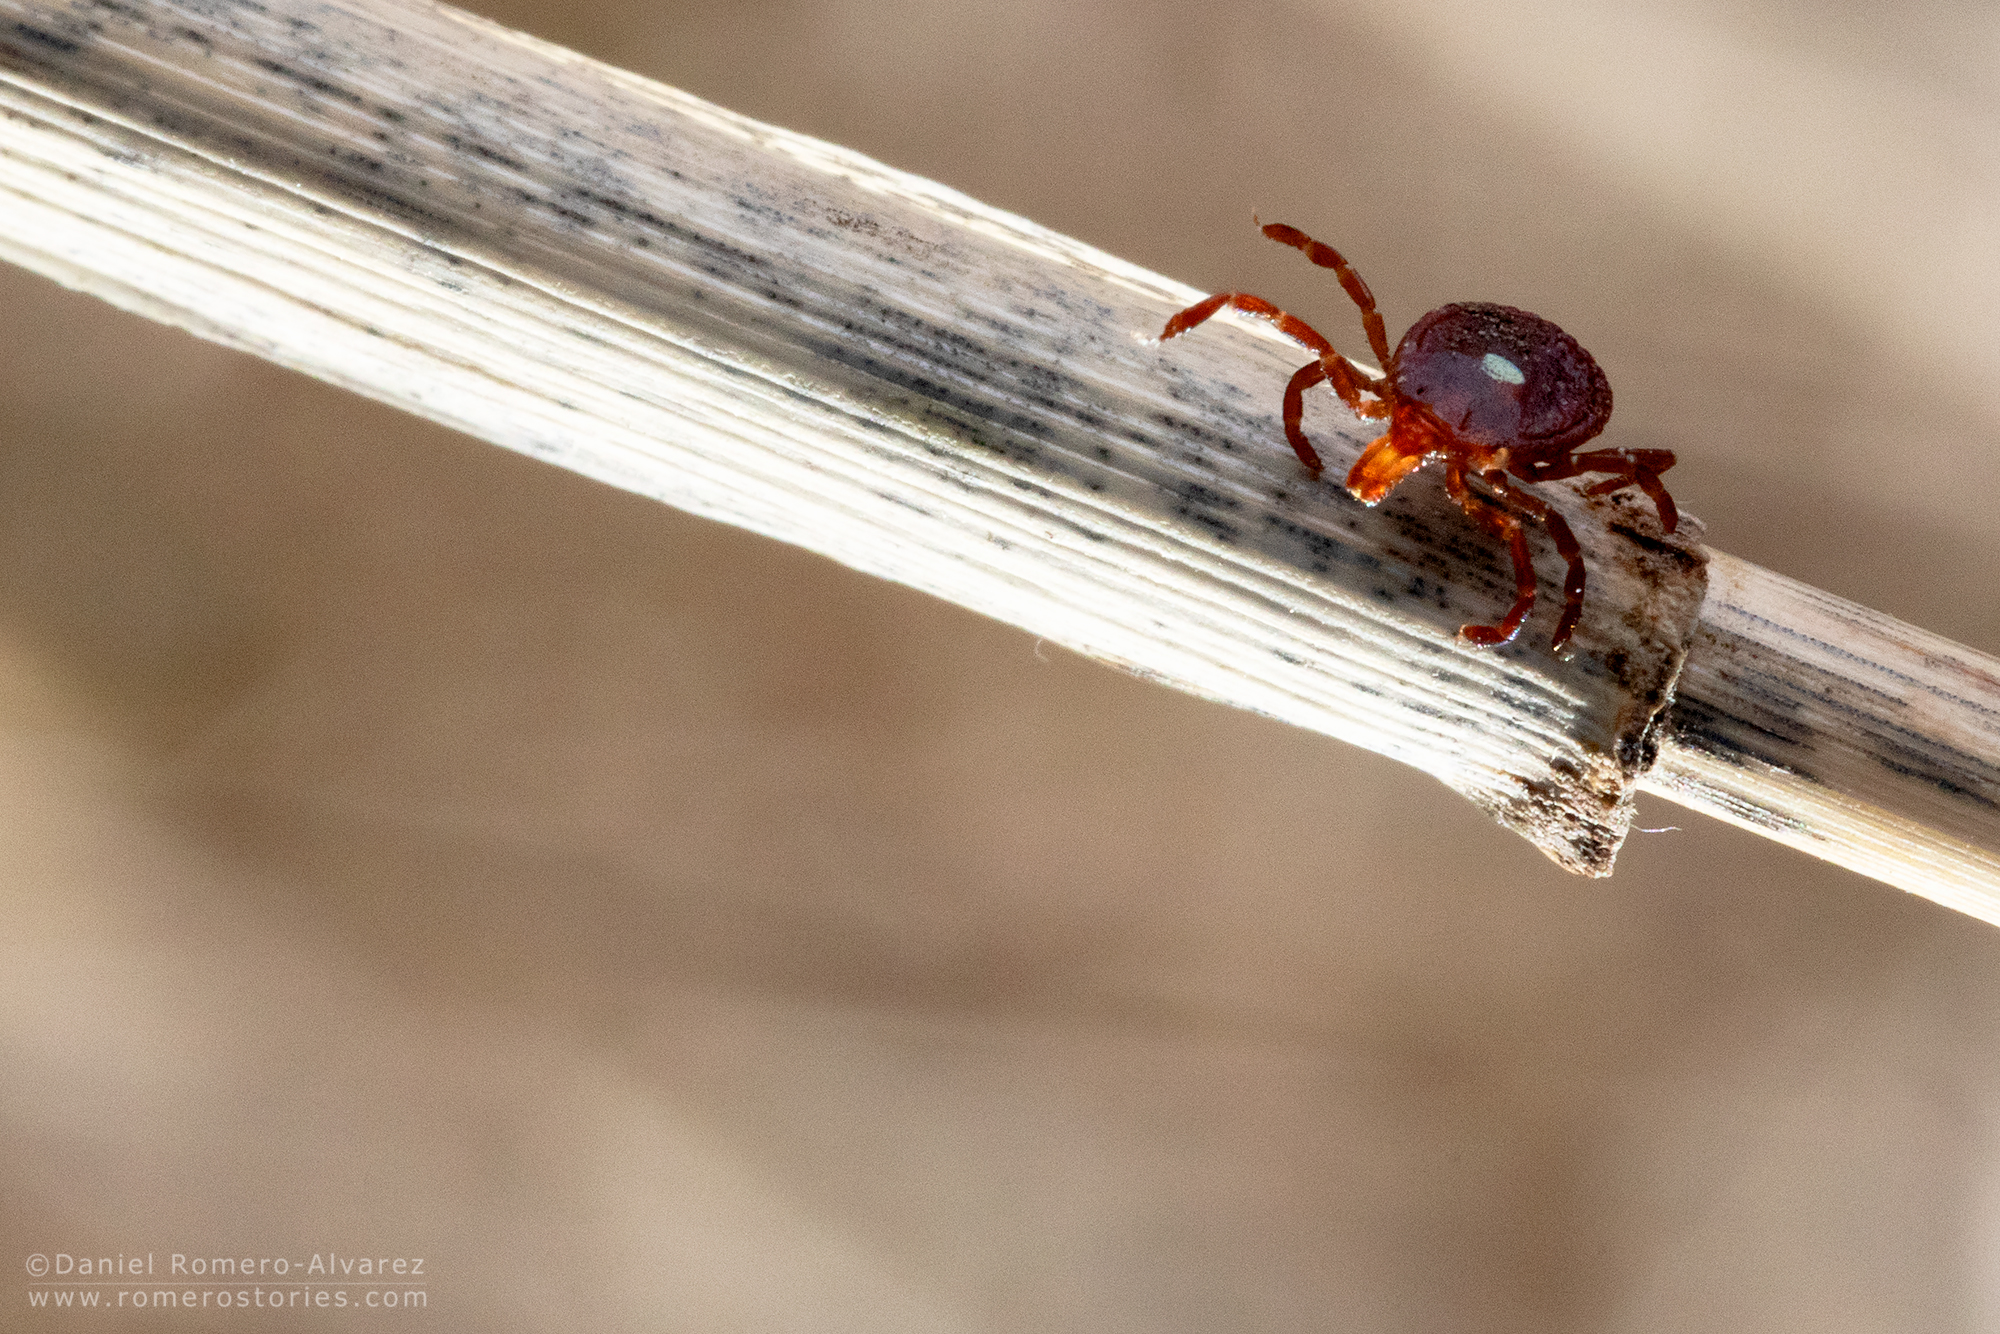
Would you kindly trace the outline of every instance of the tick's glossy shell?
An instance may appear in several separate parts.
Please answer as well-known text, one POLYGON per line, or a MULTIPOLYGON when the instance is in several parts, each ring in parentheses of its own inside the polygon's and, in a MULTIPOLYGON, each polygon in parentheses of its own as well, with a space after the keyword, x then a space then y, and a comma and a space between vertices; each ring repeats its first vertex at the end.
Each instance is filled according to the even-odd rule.
POLYGON ((1511 447, 1518 457, 1562 457, 1602 431, 1612 411, 1612 394, 1607 378, 1587 351, 1557 325, 1532 313, 1500 304, 1450 304, 1426 314, 1406 332, 1394 355, 1396 393, 1426 404, 1452 432, 1467 442, 1491 448, 1511 447))

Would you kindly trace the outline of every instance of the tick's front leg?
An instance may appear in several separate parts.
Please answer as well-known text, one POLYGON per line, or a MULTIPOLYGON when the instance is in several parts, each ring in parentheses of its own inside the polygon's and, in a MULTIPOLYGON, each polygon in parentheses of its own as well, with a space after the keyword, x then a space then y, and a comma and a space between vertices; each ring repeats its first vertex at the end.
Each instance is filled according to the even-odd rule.
POLYGON ((1334 354, 1300 368, 1289 381, 1283 398, 1283 423, 1287 438, 1303 464, 1317 477, 1323 469, 1323 462, 1303 431, 1304 390, 1322 381, 1328 382, 1352 411, 1365 418, 1379 418, 1389 416, 1388 406, 1378 401, 1369 401, 1361 397, 1367 390, 1344 357, 1334 354))
POLYGON ((1261 225, 1261 230, 1267 238, 1301 250, 1316 265, 1334 270, 1339 283, 1361 311, 1365 331, 1371 347, 1385 371, 1390 369, 1391 356, 1383 320, 1377 309, 1375 298, 1365 282, 1337 250, 1286 224, 1261 225))
POLYGON ((1169 340, 1198 326, 1226 307, 1269 320, 1285 335, 1322 357, 1337 355, 1331 343, 1310 325, 1260 297, 1248 293, 1228 292, 1213 295, 1173 315, 1166 324, 1160 336, 1161 341, 1169 340))

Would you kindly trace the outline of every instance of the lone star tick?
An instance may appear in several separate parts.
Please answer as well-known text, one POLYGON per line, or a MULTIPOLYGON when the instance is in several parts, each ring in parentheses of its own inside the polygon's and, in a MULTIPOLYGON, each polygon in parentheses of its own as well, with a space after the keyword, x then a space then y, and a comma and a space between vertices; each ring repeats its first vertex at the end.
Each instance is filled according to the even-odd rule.
POLYGON ((1483 303, 1448 304, 1419 318, 1391 354, 1372 292, 1338 251, 1285 224, 1263 225, 1266 237, 1302 251, 1314 264, 1331 269, 1360 310, 1364 331, 1384 373, 1377 379, 1343 356, 1317 330, 1258 296, 1235 292, 1213 295, 1172 316, 1161 335, 1163 341, 1189 331, 1226 307, 1269 320, 1317 357, 1292 376, 1283 398, 1284 432, 1302 463, 1316 478, 1325 466, 1302 429, 1303 392, 1323 380, 1358 416, 1387 420, 1388 429, 1361 454, 1345 480, 1347 491, 1367 506, 1379 503, 1406 477, 1432 458, 1443 459, 1447 492, 1471 519, 1510 544, 1517 586, 1516 602, 1498 625, 1466 624, 1458 633, 1473 646, 1500 646, 1515 637, 1534 604, 1538 587, 1522 520, 1541 521, 1567 565, 1564 606, 1550 648, 1561 651, 1581 616, 1586 577, 1580 547, 1565 518, 1514 482, 1538 483, 1593 473, 1610 474, 1585 492, 1596 497, 1635 484, 1653 501, 1665 532, 1676 530, 1678 510, 1659 477, 1677 461, 1671 450, 1605 449, 1576 452, 1605 428, 1613 406, 1608 380, 1587 351, 1554 323, 1514 307, 1483 303))

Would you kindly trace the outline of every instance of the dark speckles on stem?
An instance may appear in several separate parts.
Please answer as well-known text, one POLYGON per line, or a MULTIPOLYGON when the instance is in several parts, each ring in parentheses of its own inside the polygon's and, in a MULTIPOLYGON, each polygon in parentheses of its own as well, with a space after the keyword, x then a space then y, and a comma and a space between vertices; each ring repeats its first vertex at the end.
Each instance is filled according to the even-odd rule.
POLYGON ((786 212, 770 204, 739 195, 732 198, 731 202, 741 211, 783 225, 791 223, 793 219, 786 212))
POLYGON ((886 490, 878 490, 873 493, 878 498, 927 518, 932 518, 936 517, 931 511, 913 502, 906 497, 886 490))
POLYGON ((1614 523, 1607 526, 1609 530, 1650 554, 1673 561, 1685 572, 1697 572, 1705 565, 1704 557, 1630 525, 1614 523))
POLYGON ((1884 768, 1900 776, 1912 778, 1931 784, 1940 792, 1955 799, 1969 801, 1988 810, 2000 809, 2000 803, 1939 773, 1932 766, 1914 767, 1900 763, 1885 755, 1876 755, 1876 762, 1884 768))
POLYGON ((673 224, 646 209, 634 206, 614 196, 584 187, 571 187, 566 194, 604 208, 625 222, 642 224, 666 231, 680 230, 673 224))
POLYGON ((1188 504, 1220 509, 1237 509, 1241 507, 1241 501, 1199 483, 1189 481, 1180 483, 1173 488, 1174 494, 1188 504))
POLYGON ((1267 532, 1275 532, 1304 551, 1308 562, 1315 573, 1327 574, 1337 565, 1367 572, 1380 572, 1385 566, 1380 557, 1336 540, 1272 512, 1266 512, 1261 518, 1267 532))
POLYGON ((454 150, 474 156, 497 165, 526 174, 530 169, 525 162, 492 149, 481 143, 452 134, 443 135, 443 141, 454 150))
POLYGON ((1503 686, 1495 689, 1493 697, 1503 708, 1520 717, 1538 722, 1545 722, 1554 727, 1560 727, 1563 713, 1548 697, 1525 692, 1503 686))
POLYGON ((251 63, 269 73, 292 82, 302 88, 358 107, 363 105, 361 98, 351 90, 277 62, 262 58, 254 58, 251 63))
POLYGON ((810 344, 815 354, 831 364, 843 365, 876 381, 908 392, 907 397, 887 399, 889 404, 939 426, 971 446, 996 453, 1026 466, 1045 466, 1044 451, 1019 437, 1053 438, 1054 430, 1047 421, 1019 412, 989 396, 971 394, 922 371, 923 359, 877 356, 864 342, 825 338, 810 344), (1006 430, 997 443, 978 427, 980 423, 1006 430))
POLYGON ((1175 514, 1208 531, 1219 541, 1233 544, 1240 539, 1241 534, 1236 526, 1205 510, 1183 504, 1172 510, 1175 514))
MULTIPOLYGON (((456 228, 463 220, 421 206, 389 190, 369 185, 353 178, 337 178, 338 186, 351 196, 383 211, 406 220, 419 221, 441 230, 456 228)), ((327 216, 333 216, 335 211, 310 200, 302 200, 299 204, 327 216)), ((338 155, 337 161, 351 156, 370 161, 361 155, 338 155)))
POLYGON ((387 171, 387 165, 383 161, 336 144, 329 147, 329 151, 336 159, 375 173, 381 173, 387 171))
POLYGON ((1008 359, 1005 364, 1016 370, 1021 380, 1025 385, 1043 393, 1052 394, 1059 393, 1072 384, 1071 379, 1054 366, 1035 362, 1028 362, 1018 357, 1008 359))
POLYGON ((1236 446, 1227 436, 1169 413, 1155 413, 1152 418, 1169 432, 1184 441, 1191 441, 1211 446, 1225 452, 1234 452, 1236 446))
POLYGON ((987 352, 986 347, 954 327, 912 317, 906 308, 876 302, 873 313, 879 318, 883 327, 904 331, 919 338, 921 345, 934 355, 938 349, 947 349, 961 356, 969 365, 973 363, 984 364, 987 352))
MULTIPOLYGON (((16 36, 52 51, 63 54, 73 54, 82 49, 81 43, 24 23, 14 23, 11 30, 16 36)), ((26 53, 15 52, 25 57, 26 53)))
POLYGON ((1683 692, 1671 712, 1670 725, 1679 742, 1708 755, 1739 765, 1747 758, 1779 768, 1794 767, 1800 760, 1799 748, 1809 735, 1804 727, 1785 728, 1766 726, 1741 716, 1727 714, 1683 692), (1760 739, 1773 744, 1759 746, 1760 739))
POLYGON ((1442 583, 1433 581, 1418 573, 1412 576, 1405 589, 1406 596, 1413 601, 1429 603, 1440 610, 1449 610, 1452 602, 1448 588, 1442 583))
MULTIPOLYGON (((1101 322, 1112 317, 1115 313, 1111 307, 1071 288, 1060 286, 1037 284, 1029 289, 1033 295, 1049 303, 1062 312, 1065 320, 1083 318, 1101 322)), ((1035 309, 1028 306, 1027 311, 1032 313, 1035 309)))

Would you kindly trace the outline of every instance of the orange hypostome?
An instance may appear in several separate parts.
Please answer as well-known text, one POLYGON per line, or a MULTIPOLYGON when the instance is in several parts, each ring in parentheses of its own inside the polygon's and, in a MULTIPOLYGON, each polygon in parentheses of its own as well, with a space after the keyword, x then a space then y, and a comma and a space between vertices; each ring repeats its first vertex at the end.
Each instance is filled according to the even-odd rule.
POLYGON ((1365 449, 1346 478, 1346 488, 1358 501, 1371 506, 1383 500, 1393 488, 1435 454, 1450 457, 1451 434, 1424 405, 1396 396, 1391 375, 1371 386, 1371 391, 1381 396, 1390 410, 1390 430, 1365 449))
POLYGON ((1405 477, 1422 465, 1429 450, 1420 448, 1419 452, 1409 453, 1398 441, 1394 432, 1379 438, 1362 453, 1347 476, 1346 487, 1356 499, 1367 505, 1378 504, 1405 477))

